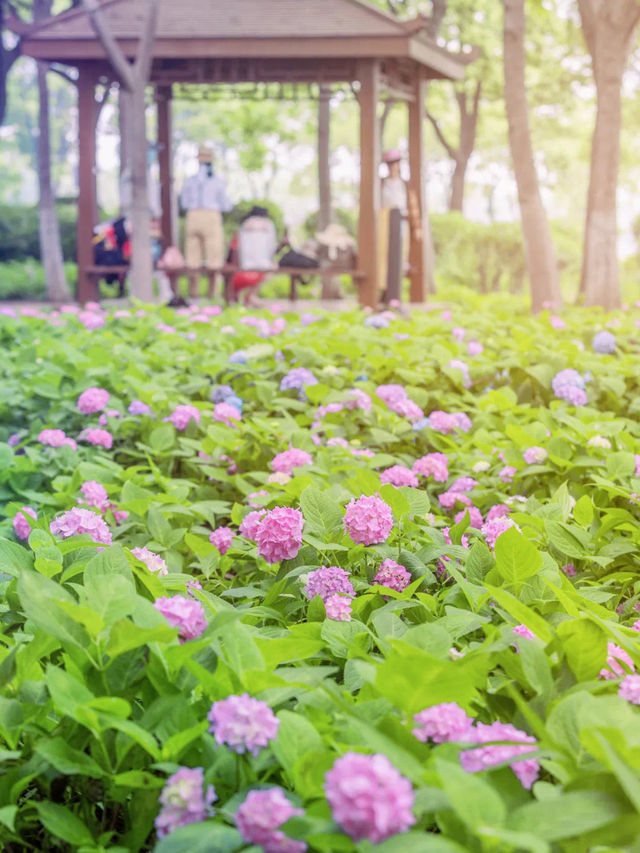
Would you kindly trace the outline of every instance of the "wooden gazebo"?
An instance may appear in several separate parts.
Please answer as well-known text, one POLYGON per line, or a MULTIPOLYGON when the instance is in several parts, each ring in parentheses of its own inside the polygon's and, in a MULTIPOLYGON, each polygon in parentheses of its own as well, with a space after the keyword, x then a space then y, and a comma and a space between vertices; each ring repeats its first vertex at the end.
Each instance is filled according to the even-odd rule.
MULTIPOLYGON (((373 306, 377 301, 379 255, 377 235, 380 192, 378 169, 381 154, 377 113, 380 97, 385 96, 407 101, 409 114, 409 157, 411 187, 424 216, 424 146, 423 142, 425 83, 432 78, 461 79, 464 65, 428 38, 423 18, 403 22, 359 0, 161 0, 150 82, 156 88, 163 239, 166 245, 175 243, 171 216, 172 166, 171 98, 173 84, 227 84, 275 82, 309 84, 353 83, 359 100, 361 162, 359 236, 360 303, 373 306)), ((78 297, 82 302, 93 295, 93 285, 87 272, 93 262, 91 245, 95 208, 95 87, 100 77, 114 73, 83 9, 77 8, 40 24, 23 39, 23 53, 35 58, 69 65, 78 68, 79 184, 77 246, 79 276, 78 297)), ((146 11, 146 0, 102 0, 102 15, 126 55, 134 59, 146 11)), ((413 237, 410 251, 411 301, 423 302, 426 290, 427 248, 419 234, 413 237)))

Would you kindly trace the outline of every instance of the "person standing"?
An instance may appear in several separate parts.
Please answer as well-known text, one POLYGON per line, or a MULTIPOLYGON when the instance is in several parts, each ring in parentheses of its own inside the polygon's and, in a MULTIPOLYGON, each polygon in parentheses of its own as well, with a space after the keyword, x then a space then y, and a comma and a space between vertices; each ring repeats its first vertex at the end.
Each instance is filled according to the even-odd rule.
POLYGON ((186 179, 181 194, 181 205, 186 214, 185 258, 189 277, 189 290, 191 297, 196 297, 198 293, 199 270, 204 264, 210 268, 219 268, 223 265, 224 245, 222 222, 222 213, 228 212, 232 206, 227 196, 226 181, 214 172, 212 162, 212 152, 207 146, 200 146, 198 153, 199 168, 197 173, 186 179))

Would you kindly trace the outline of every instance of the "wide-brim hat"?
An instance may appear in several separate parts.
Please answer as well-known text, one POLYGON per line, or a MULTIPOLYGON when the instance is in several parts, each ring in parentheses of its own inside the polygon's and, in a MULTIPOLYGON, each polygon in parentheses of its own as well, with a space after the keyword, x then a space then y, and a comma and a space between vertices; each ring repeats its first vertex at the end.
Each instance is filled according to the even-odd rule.
POLYGON ((391 149, 383 153, 382 162, 388 164, 400 161, 404 158, 403 157, 402 152, 398 149, 391 149))
POLYGON ((211 149, 207 146, 201 145, 198 149, 198 153, 197 157, 199 162, 204 164, 208 164, 212 163, 212 157, 213 157, 211 149))

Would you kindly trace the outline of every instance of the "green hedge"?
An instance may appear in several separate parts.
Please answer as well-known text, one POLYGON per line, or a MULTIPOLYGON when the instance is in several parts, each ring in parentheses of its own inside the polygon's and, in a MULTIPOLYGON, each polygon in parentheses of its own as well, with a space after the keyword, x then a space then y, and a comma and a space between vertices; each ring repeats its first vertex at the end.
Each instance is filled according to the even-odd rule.
MULTIPOLYGON (((40 259, 38 210, 37 206, 0 205, 0 262, 19 260, 30 258, 40 259)), ((60 225, 63 254, 65 259, 70 261, 75 259, 75 249, 77 216, 75 204, 62 203, 57 205, 60 225)))

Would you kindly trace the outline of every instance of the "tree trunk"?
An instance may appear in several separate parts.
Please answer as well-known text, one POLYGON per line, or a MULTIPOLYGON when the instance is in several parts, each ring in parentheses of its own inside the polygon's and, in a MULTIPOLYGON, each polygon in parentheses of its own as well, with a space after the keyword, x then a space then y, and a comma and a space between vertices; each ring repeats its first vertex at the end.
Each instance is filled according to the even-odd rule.
POLYGON ((55 196, 52 185, 51 172, 49 97, 47 81, 47 68, 45 63, 37 62, 37 74, 39 102, 38 169, 39 195, 39 221, 40 253, 44 268, 48 300, 55 302, 69 301, 71 296, 64 272, 59 223, 55 203, 55 196))
POLYGON ((478 80, 473 97, 471 109, 469 109, 466 91, 456 91, 456 99, 459 107, 460 121, 460 135, 459 146, 454 156, 455 166, 451 184, 450 210, 463 212, 466 173, 470 159, 475 147, 482 83, 478 80))
POLYGON ((533 310, 537 312, 547 303, 559 304, 561 300, 556 260, 547 218, 541 199, 530 134, 525 84, 525 50, 524 46, 525 26, 524 0, 503 0, 504 12, 504 63, 505 99, 511 152, 518 192, 524 243, 526 264, 529 277, 533 310))
POLYGON ((588 194, 580 291, 587 305, 600 305, 609 310, 620 307, 620 291, 617 249, 617 188, 620 152, 621 110, 621 88, 626 63, 640 15, 640 9, 634 0, 616 0, 602 6, 595 6, 591 0, 578 0, 585 40, 591 56, 597 95, 597 112, 592 144, 590 177, 588 194))
POLYGON ((150 232, 151 220, 149 205, 147 181, 147 146, 145 112, 145 84, 140 80, 131 94, 131 126, 130 130, 131 146, 131 215, 132 225, 131 248, 130 291, 132 297, 145 301, 151 301, 153 297, 152 277, 153 273, 150 232))
MULTIPOLYGON (((332 223, 332 207, 330 165, 330 110, 331 87, 326 85, 321 85, 318 102, 318 179, 319 201, 318 230, 322 231, 332 223)), ((323 274, 321 278, 322 282, 321 299, 335 299, 341 296, 339 279, 329 274, 323 274)))

